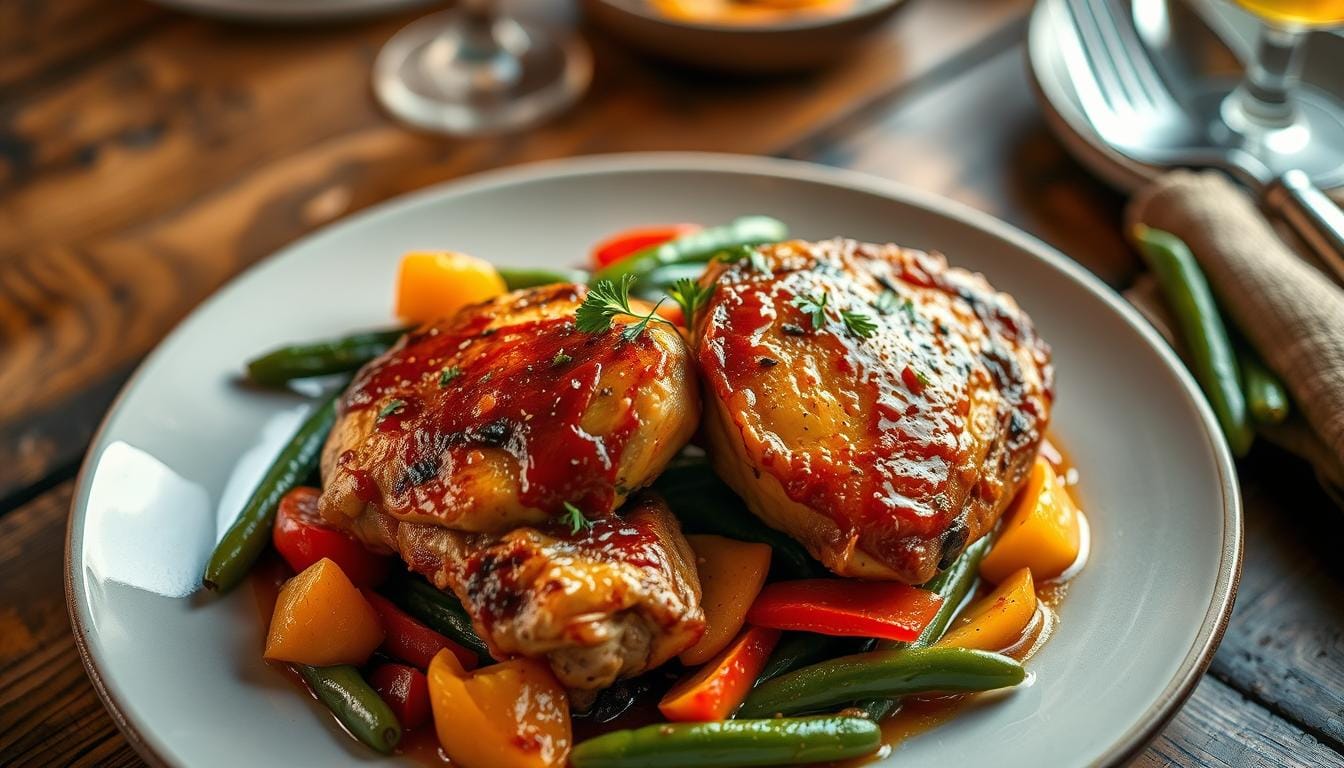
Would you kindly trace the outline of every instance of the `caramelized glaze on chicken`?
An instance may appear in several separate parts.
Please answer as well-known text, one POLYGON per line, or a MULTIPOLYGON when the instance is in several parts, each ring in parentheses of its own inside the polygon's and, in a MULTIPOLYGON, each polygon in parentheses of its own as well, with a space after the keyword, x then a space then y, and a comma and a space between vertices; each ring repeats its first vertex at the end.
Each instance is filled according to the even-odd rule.
POLYGON ((575 691, 595 690, 661 665, 697 641, 704 627, 694 555, 662 498, 646 492, 615 516, 606 517, 579 531, 556 524, 543 528, 519 528, 501 536, 463 533, 434 526, 403 524, 399 531, 401 550, 411 568, 429 577, 440 588, 452 588, 472 616, 478 633, 499 659, 516 654, 546 657, 561 682, 575 691))
POLYGON ((338 420, 323 450, 321 516, 375 548, 399 552, 411 567, 458 593, 480 633, 497 654, 547 657, 562 682, 589 691, 660 663, 696 641, 702 629, 698 582, 685 539, 664 506, 647 498, 621 518, 614 513, 631 493, 652 481, 690 437, 699 420, 699 400, 689 352, 675 330, 653 323, 633 340, 622 340, 620 319, 607 333, 587 334, 575 329, 574 314, 587 289, 576 285, 556 285, 508 294, 418 329, 359 372, 340 403, 338 420), (595 524, 569 536, 570 504, 595 524))
POLYGON ((504 532, 520 525, 541 524, 563 513, 566 501, 595 517, 612 512, 630 492, 649 483, 690 437, 698 420, 699 404, 689 356, 674 330, 653 323, 634 341, 621 341, 620 326, 601 334, 583 334, 574 327, 574 311, 586 291, 582 286, 557 285, 509 294, 414 331, 388 353, 362 369, 341 402, 340 416, 324 451, 322 513, 331 521, 354 521, 372 508, 404 521, 424 522, 470 532, 504 532))
POLYGON ((923 583, 993 525, 1024 480, 1047 425, 1052 394, 1050 352, 1011 297, 995 291, 981 276, 949 267, 940 255, 840 239, 815 244, 797 241, 760 248, 761 259, 714 266, 704 279, 718 284, 700 325, 697 348, 707 403, 706 432, 716 470, 764 521, 795 536, 830 569, 839 575, 923 583))

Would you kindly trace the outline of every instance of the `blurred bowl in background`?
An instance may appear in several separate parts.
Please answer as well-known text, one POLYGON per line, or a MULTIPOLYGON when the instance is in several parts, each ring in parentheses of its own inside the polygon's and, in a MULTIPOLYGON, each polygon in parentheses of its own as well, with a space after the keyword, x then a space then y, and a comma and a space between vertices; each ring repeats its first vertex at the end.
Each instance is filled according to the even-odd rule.
POLYGON ((779 20, 760 23, 741 21, 689 21, 664 14, 648 0, 583 0, 585 13, 600 28, 629 45, 660 58, 701 69, 744 74, 773 74, 803 71, 830 64, 852 49, 856 42, 881 24, 902 4, 904 0, 854 0, 852 7, 832 12, 814 11, 793 13, 779 20))

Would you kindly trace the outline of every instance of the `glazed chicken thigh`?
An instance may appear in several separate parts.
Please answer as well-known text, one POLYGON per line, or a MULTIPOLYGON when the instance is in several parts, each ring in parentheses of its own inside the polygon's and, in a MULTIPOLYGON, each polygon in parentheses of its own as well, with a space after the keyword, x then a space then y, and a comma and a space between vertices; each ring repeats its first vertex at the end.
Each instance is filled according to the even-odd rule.
POLYGON ((322 453, 323 492, 318 506, 323 517, 375 548, 399 552, 408 565, 459 596, 480 634, 497 654, 547 657, 562 681, 576 689, 596 689, 660 663, 696 641, 702 630, 698 578, 683 535, 661 501, 645 496, 628 514, 615 513, 630 494, 652 481, 689 439, 699 420, 699 400, 689 352, 675 331, 657 323, 633 340, 621 339, 622 323, 603 333, 587 334, 575 328, 575 311, 587 290, 579 285, 554 285, 507 294, 416 330, 359 372, 338 406, 338 419, 322 453))
POLYGON ((717 286, 698 327, 697 351, 706 399, 705 431, 715 469, 761 519, 797 538, 832 571, 845 576, 923 583, 991 528, 1024 480, 1048 422, 1052 393, 1050 352, 1011 297, 995 291, 980 275, 949 267, 941 256, 890 245, 872 245, 839 239, 817 243, 796 241, 761 247, 756 258, 713 266, 702 280, 717 286))
POLYGON ((404 524, 399 528, 400 549, 411 568, 429 577, 439 588, 450 588, 459 595, 494 656, 545 656, 561 682, 573 690, 593 690, 662 664, 700 638, 704 625, 699 605, 701 592, 692 553, 666 503, 654 493, 643 493, 617 516, 607 516, 580 530, 553 525, 544 529, 520 528, 503 535, 470 534, 429 525, 404 524))

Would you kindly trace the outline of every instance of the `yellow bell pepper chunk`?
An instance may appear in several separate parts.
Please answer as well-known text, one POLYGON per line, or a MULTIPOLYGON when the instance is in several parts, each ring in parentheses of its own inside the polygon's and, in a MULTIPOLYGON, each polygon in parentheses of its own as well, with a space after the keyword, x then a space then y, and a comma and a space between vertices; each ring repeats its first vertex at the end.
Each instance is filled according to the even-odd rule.
POLYGON ((334 561, 324 557, 284 584, 278 596, 268 633, 264 657, 269 660, 285 661, 317 666, 344 664, 363 664, 384 639, 384 631, 377 613, 334 561))
POLYGON ((1023 567, 1002 582, 994 592, 968 607, 937 645, 992 651, 999 651, 1010 647, 1018 642, 1035 615, 1037 602, 1031 570, 1023 567))
POLYGON ((738 541, 719 536, 703 534, 686 537, 696 556, 698 575, 702 591, 701 604, 705 614, 705 631, 698 642, 680 654, 680 661, 689 667, 703 664, 721 652, 741 631, 747 612, 764 584, 771 562, 771 548, 764 544, 738 541))
POLYGON ((442 748, 454 764, 467 768, 553 768, 565 765, 573 740, 566 692, 543 661, 524 658, 514 659, 468 672, 450 651, 443 650, 434 657, 428 671, 428 687, 435 728, 442 748))
POLYGON ((979 572, 982 577, 997 584, 1022 567, 1030 568, 1034 578, 1041 582, 1062 574, 1078 558, 1081 541, 1079 511, 1048 461, 1037 456, 1027 483, 1006 512, 1000 535, 981 563, 979 572))
POLYGON ((402 257, 397 280, 396 314, 405 320, 421 323, 452 316, 463 307, 486 300, 505 293, 507 288, 502 278, 491 264, 481 259, 460 253, 444 251, 440 252, 411 252, 402 257))

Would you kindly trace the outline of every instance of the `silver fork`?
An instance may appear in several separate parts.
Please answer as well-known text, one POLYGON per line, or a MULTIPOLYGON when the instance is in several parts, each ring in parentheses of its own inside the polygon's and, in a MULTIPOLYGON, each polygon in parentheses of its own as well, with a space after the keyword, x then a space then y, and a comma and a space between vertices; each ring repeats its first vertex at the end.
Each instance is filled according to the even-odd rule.
POLYGON ((1276 179, 1263 162, 1244 149, 1219 145, 1209 137, 1208 126, 1201 124, 1173 97, 1137 34, 1125 0, 1063 0, 1077 36, 1061 35, 1058 41, 1069 77, 1090 124, 1107 144, 1138 162, 1165 167, 1213 168, 1228 174, 1261 196, 1267 207, 1292 227, 1340 280, 1344 280, 1344 212, 1300 171, 1289 171, 1276 179))

